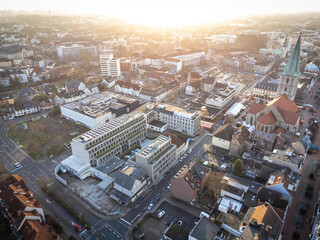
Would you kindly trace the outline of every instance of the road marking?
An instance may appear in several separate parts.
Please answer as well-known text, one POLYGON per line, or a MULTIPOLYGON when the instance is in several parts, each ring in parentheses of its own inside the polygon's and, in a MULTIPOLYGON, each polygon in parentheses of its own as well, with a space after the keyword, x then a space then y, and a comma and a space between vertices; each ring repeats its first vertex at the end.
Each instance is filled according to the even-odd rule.
POLYGON ((104 237, 105 237, 107 236, 103 233, 100 234, 104 237))
POLYGON ((126 223, 131 226, 132 226, 132 224, 124 219, 122 218, 119 219, 123 221, 126 223))

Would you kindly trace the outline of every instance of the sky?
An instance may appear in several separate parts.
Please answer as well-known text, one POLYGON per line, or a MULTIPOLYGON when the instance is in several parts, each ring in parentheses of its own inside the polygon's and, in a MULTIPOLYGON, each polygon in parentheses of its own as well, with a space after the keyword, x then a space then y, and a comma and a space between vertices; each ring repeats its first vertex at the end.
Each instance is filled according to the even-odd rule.
POLYGON ((227 20, 253 15, 261 14, 288 13, 320 11, 320 7, 319 0, 298 1, 296 0, 206 0, 160 0, 156 1, 152 0, 92 0, 88 1, 74 0, 56 0, 52 1, 36 0, 11 0, 2 2, 0 8, 2 10, 6 9, 31 11, 36 10, 50 10, 52 14, 64 13, 89 14, 96 14, 119 18, 124 18, 132 20, 133 22, 154 25, 182 25, 204 23, 227 20))

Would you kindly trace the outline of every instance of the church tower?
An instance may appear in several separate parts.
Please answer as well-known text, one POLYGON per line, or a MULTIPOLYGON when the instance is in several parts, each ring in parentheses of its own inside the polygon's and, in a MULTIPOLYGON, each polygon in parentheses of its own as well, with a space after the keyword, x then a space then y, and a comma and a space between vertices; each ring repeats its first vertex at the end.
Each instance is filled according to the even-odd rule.
POLYGON ((284 95, 282 94, 286 94, 288 98, 292 101, 295 99, 296 94, 300 76, 301 75, 300 70, 300 51, 301 37, 301 33, 294 48, 292 52, 285 68, 281 75, 280 82, 278 86, 277 93, 278 97, 284 95))

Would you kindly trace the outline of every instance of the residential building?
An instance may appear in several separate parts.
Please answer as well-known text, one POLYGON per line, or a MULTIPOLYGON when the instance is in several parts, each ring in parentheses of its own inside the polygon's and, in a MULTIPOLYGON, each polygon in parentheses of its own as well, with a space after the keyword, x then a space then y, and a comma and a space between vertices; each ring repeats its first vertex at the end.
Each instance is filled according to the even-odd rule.
POLYGON ((207 174, 210 169, 204 166, 200 165, 198 161, 194 162, 184 166, 181 170, 171 181, 170 195, 174 197, 185 202, 191 203, 196 199, 199 193, 201 193, 205 185, 207 178, 207 174))
POLYGON ((32 57, 34 54, 33 50, 32 50, 27 47, 18 45, 15 45, 11 46, 5 46, 0 48, 0 58, 11 59, 22 59, 32 57))
POLYGON ((215 78, 213 77, 209 77, 202 79, 201 84, 201 91, 208 92, 212 92, 214 88, 215 84, 215 78))
POLYGON ((230 147, 230 154, 238 156, 240 156, 245 152, 246 152, 251 149, 251 145, 247 140, 250 134, 250 133, 246 127, 242 125, 237 129, 235 131, 233 136, 231 140, 230 147))
POLYGON ((255 102, 252 103, 248 112, 246 121, 247 123, 256 127, 256 129, 266 132, 271 133, 275 131, 278 128, 284 129, 286 132, 294 134, 298 131, 300 124, 300 115, 298 112, 298 108, 295 102, 291 100, 285 94, 271 101, 266 104, 255 103, 255 102))
POLYGON ((30 191, 27 184, 25 180, 20 177, 21 176, 15 174, 5 179, 0 182, 0 208, 2 212, 9 221, 11 227, 13 231, 20 235, 20 239, 26 240, 31 239, 37 240, 50 239, 55 239, 59 240, 62 238, 53 231, 51 227, 47 225, 44 212, 38 200, 35 199, 33 192, 30 191))
POLYGON ((173 54, 167 56, 167 57, 172 58, 179 59, 182 63, 183 66, 194 65, 200 64, 204 59, 205 55, 205 51, 197 50, 190 50, 186 51, 182 50, 180 50, 173 54))
POLYGON ((64 45, 59 46, 55 49, 57 50, 58 57, 63 60, 78 60, 83 56, 89 55, 93 56, 97 56, 97 51, 95 46, 86 46, 82 44, 66 44, 64 45))
POLYGON ((84 91, 86 94, 88 96, 99 93, 99 90, 98 85, 94 85, 90 86, 86 88, 85 89, 84 91))
POLYGON ((72 140, 71 145, 73 156, 76 158, 82 159, 93 166, 98 166, 110 157, 115 155, 118 156, 126 150, 138 145, 145 136, 147 124, 144 114, 140 113, 136 113, 132 114, 125 114, 104 124, 77 137, 72 140))
POLYGON ((39 112, 40 108, 39 104, 32 102, 26 102, 21 104, 19 103, 15 103, 14 108, 14 112, 16 117, 17 117, 30 114, 39 112))
POLYGON ((225 125, 219 128, 212 136, 212 145, 215 147, 217 147, 225 150, 229 150, 234 130, 234 129, 231 124, 225 124, 225 125))
POLYGON ((75 91, 69 94, 64 92, 65 93, 59 94, 61 95, 56 95, 55 98, 54 103, 55 101, 56 105, 60 105, 64 103, 70 103, 76 101, 77 101, 86 97, 86 95, 84 91, 80 90, 79 91, 75 91))
POLYGON ((177 159, 183 156, 188 149, 189 145, 189 138, 180 134, 169 132, 168 133, 168 129, 163 135, 171 138, 171 142, 175 145, 176 145, 177 149, 177 159))
POLYGON ((230 88, 228 87, 224 89, 219 89, 217 90, 206 99, 206 105, 219 109, 222 109, 231 103, 232 99, 236 94, 236 89, 230 88))
POLYGON ((228 211, 237 214, 239 214, 243 205, 248 206, 246 207, 256 206, 257 195, 259 190, 264 186, 259 183, 242 178, 228 173, 223 178, 221 182, 222 185, 221 194, 220 194, 222 198, 220 203, 218 207, 219 211, 227 213, 228 211))
POLYGON ((168 128, 176 131, 190 136, 194 136, 200 132, 200 128, 201 118, 199 111, 190 111, 173 105, 165 104, 155 105, 157 104, 148 107, 153 109, 154 113, 154 120, 160 121, 168 124, 168 128))
POLYGON ((147 178, 144 171, 140 168, 136 168, 132 166, 128 166, 118 173, 114 180, 114 183, 113 188, 110 193, 110 197, 121 203, 126 205, 131 202, 134 202, 137 198, 137 197, 141 195, 147 184, 147 178))
POLYGON ((2 94, 0 97, 0 106, 13 105, 14 103, 14 99, 12 95, 10 94, 2 94))
POLYGON ((165 123, 157 120, 154 120, 149 123, 148 124, 148 129, 150 129, 154 131, 162 133, 163 132, 167 129, 168 125, 168 124, 165 123))
POLYGON ((68 81, 65 85, 65 89, 66 93, 70 94, 74 92, 80 91, 84 91, 86 89, 86 85, 82 82, 77 80, 72 80, 68 81))
POLYGON ((296 190, 299 183, 299 178, 298 180, 299 174, 297 173, 292 171, 290 168, 286 167, 279 170, 271 174, 265 187, 274 191, 281 193, 284 198, 288 200, 289 203, 293 199, 293 194, 296 190))
POLYGON ((266 74, 271 70, 275 63, 276 62, 269 60, 265 60, 267 61, 259 61, 255 63, 254 68, 254 72, 257 73, 262 74, 266 74))
POLYGON ((118 81, 117 80, 115 87, 115 91, 120 92, 134 96, 140 97, 140 92, 142 88, 140 85, 131 83, 132 82, 118 81))
POLYGON ((300 76, 301 75, 300 70, 300 55, 301 33, 294 48, 292 52, 291 53, 288 63, 286 65, 284 70, 281 75, 280 82, 278 86, 277 92, 277 96, 281 96, 285 93, 290 101, 294 101, 296 94, 300 76))
POLYGON ((189 240, 224 240, 223 233, 224 232, 222 228, 211 221, 206 217, 202 216, 195 226, 193 228, 189 234, 188 239, 189 240))
POLYGON ((50 110, 54 108, 54 105, 49 102, 43 102, 45 103, 41 103, 40 106, 40 110, 42 111, 46 110, 50 110))
POLYGON ((150 177, 152 181, 156 182, 162 179, 166 171, 167 171, 177 163, 176 152, 176 145, 172 144, 170 138, 161 135, 145 147, 136 153, 136 166, 141 168, 145 171, 146 175, 150 177))
POLYGON ((101 53, 100 58, 101 76, 106 76, 117 77, 121 75, 120 63, 120 59, 113 59, 113 54, 102 54, 101 53))
POLYGON ((242 222, 240 229, 242 233, 240 240, 266 239, 274 240, 278 239, 281 233, 281 228, 282 230, 284 212, 278 209, 273 208, 268 202, 259 206, 250 208, 247 212, 242 222))

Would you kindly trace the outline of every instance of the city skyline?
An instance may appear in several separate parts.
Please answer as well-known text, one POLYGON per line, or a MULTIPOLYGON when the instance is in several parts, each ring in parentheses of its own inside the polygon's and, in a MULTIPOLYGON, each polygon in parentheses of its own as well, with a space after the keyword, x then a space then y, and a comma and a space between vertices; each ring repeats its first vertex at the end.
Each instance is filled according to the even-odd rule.
POLYGON ((315 11, 320 11, 320 7, 316 1, 308 1, 308 5, 303 2, 296 2, 292 5, 292 1, 280 1, 271 0, 267 5, 259 1, 246 0, 241 2, 233 0, 226 2, 221 2, 205 0, 201 0, 196 2, 190 1, 180 1, 182 0, 172 1, 166 0, 159 2, 142 0, 134 1, 122 0, 111 4, 107 1, 95 0, 89 5, 83 2, 67 1, 43 2, 38 0, 34 0, 26 2, 17 0, 2 3, 2 10, 45 11, 50 10, 51 14, 72 14, 95 15, 102 15, 110 17, 121 18, 128 20, 132 23, 139 24, 163 26, 180 26, 209 23, 235 19, 245 17, 266 14, 297 13, 315 11))

